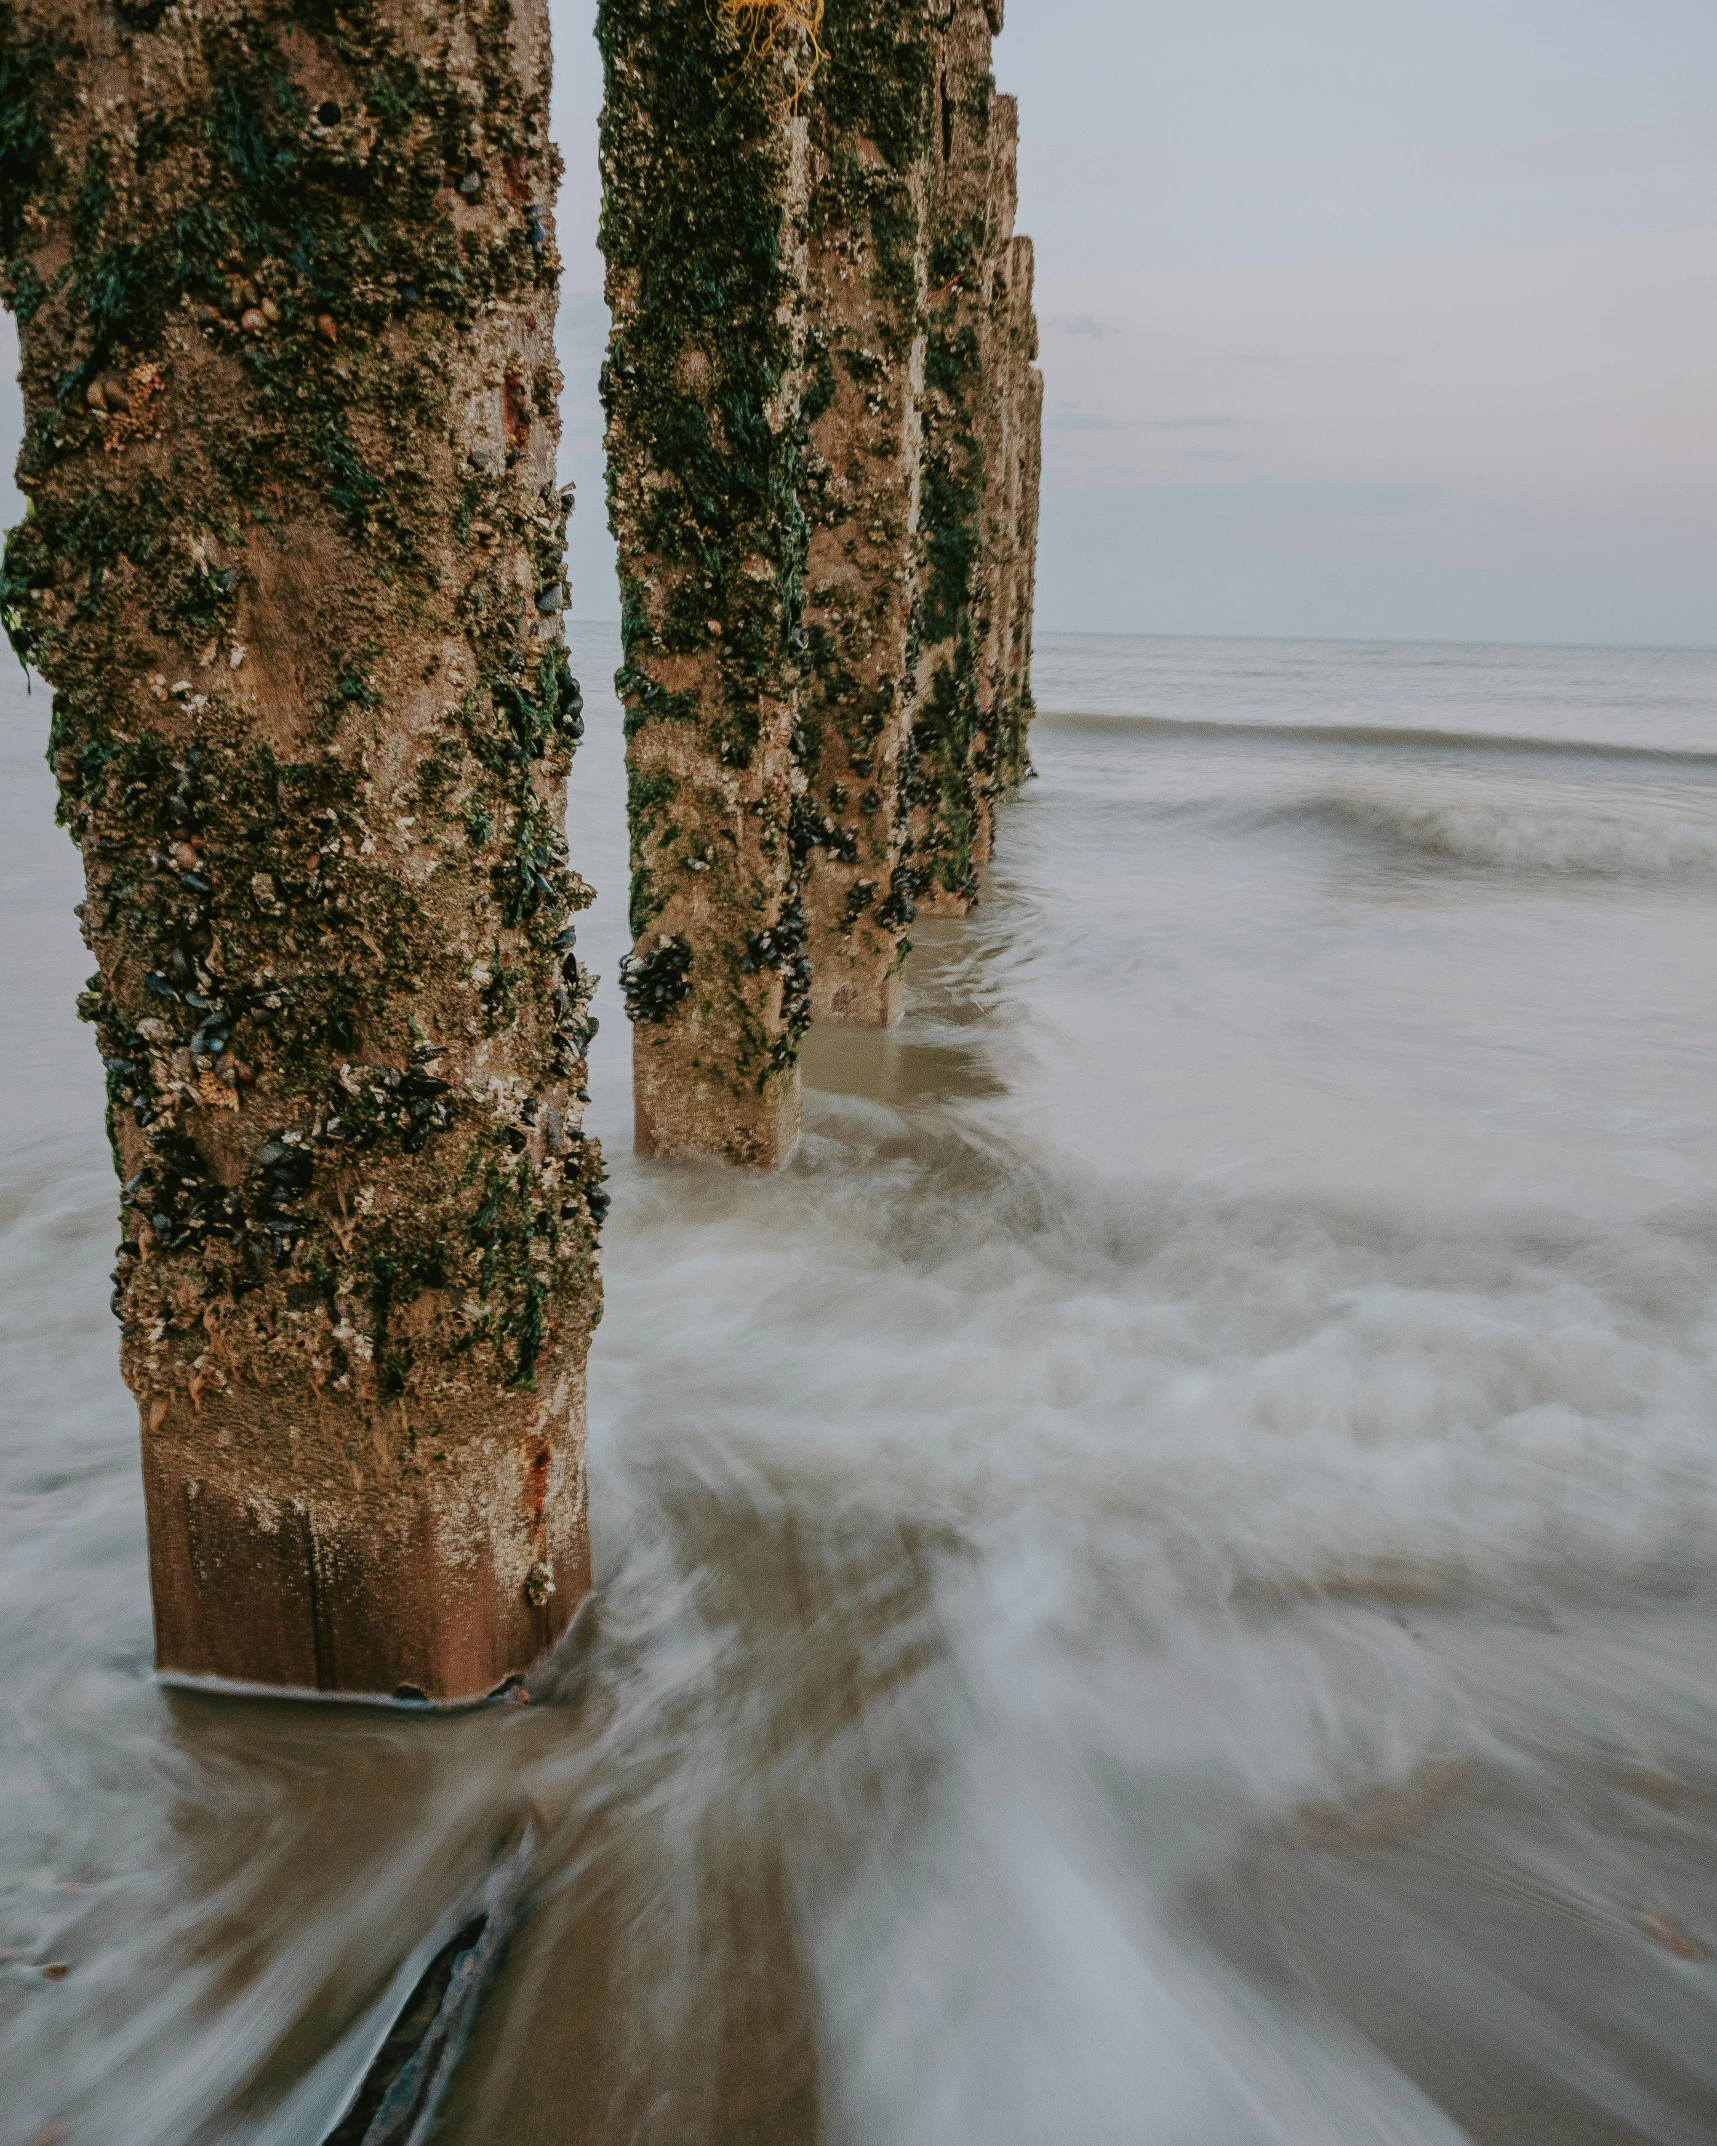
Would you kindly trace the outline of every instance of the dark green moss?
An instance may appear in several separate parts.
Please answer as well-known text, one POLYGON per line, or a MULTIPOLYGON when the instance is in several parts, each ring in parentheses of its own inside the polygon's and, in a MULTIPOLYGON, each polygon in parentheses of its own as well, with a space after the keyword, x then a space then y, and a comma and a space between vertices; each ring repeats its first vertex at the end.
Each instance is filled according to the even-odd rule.
MULTIPOLYGON (((793 329, 779 318, 795 293, 784 244, 779 134, 765 84, 712 12, 688 4, 650 48, 649 112, 674 115, 671 126, 657 126, 638 98, 610 96, 603 120, 603 170, 626 170, 626 185, 605 187, 600 238, 612 273, 637 279, 637 302, 619 318, 602 378, 610 414, 623 407, 632 451, 661 479, 629 507, 627 535, 672 587, 660 617, 650 617, 639 590, 623 606, 622 697, 638 720, 679 719, 669 707, 647 707, 649 657, 659 633, 665 653, 704 649, 710 616, 723 621, 725 673, 732 689, 721 743, 738 765, 756 748, 756 706, 764 681, 785 663, 795 630, 807 531, 793 491, 800 452, 798 428, 770 423, 796 355, 793 329), (682 385, 681 367, 694 352, 702 370, 695 394, 682 385), (759 554, 777 569, 766 582, 745 571, 759 554)), ((597 35, 611 73, 636 32, 635 9, 608 0, 598 11, 597 35)))
POLYGON ((977 889, 972 853, 978 811, 973 747, 977 726, 975 654, 968 631, 962 633, 950 660, 938 664, 914 725, 915 754, 908 802, 924 810, 927 830, 919 843, 915 859, 920 892, 933 881, 951 895, 969 899, 977 889))

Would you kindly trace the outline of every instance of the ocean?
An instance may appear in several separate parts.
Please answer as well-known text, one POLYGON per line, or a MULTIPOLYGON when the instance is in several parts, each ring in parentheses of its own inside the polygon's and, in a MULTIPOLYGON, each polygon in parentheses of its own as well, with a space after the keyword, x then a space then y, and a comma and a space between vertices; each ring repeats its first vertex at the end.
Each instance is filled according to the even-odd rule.
POLYGON ((573 630, 590 731, 573 771, 572 860, 603 892, 580 949, 603 976, 592 1086, 614 1194, 590 1398, 597 1593, 525 1707, 436 1720, 170 1692, 153 1684, 136 1432, 106 1302, 116 1216, 94 1042, 76 1023, 78 870, 41 763, 49 702, 15 676, 0 707, 0 2141, 315 2146, 336 2120, 400 2000, 510 1839, 532 1843, 524 1916, 435 2135, 456 2146, 1451 2146, 1710 2146, 1717 2110, 1717 653, 1048 637, 1038 652, 1034 779, 1000 811, 996 860, 972 918, 918 927, 898 1030, 812 1032, 803 1150, 776 1178, 640 1162, 629 1152, 628 1037, 616 990, 626 879, 614 629, 573 630))

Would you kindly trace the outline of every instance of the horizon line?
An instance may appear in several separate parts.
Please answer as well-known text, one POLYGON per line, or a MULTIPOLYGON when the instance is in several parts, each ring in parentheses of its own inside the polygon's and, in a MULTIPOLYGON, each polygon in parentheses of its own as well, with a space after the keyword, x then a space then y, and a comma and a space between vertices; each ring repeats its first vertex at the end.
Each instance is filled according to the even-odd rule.
MULTIPOLYGON (((1336 634, 1300 634, 1253 632, 1194 632, 1165 629, 1105 629, 1048 627, 1036 629, 1036 638, 1236 642, 1306 646, 1354 645, 1376 647, 1500 649, 1602 653, 1717 653, 1717 642, 1575 641, 1424 635, 1336 634)), ((621 623, 617 612, 610 616, 567 616, 568 625, 616 627, 621 623)))

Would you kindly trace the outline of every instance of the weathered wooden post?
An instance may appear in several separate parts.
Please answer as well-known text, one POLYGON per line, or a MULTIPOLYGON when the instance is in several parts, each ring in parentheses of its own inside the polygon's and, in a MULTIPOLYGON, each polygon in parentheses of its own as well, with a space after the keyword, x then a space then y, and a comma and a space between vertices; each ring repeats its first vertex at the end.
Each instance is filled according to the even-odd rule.
POLYGON ((32 511, 7 545, 4 600, 15 642, 54 685, 52 759, 88 880, 83 925, 98 965, 84 1002, 105 1062, 123 1213, 116 1291, 125 1373, 140 1402, 159 1663, 164 1671, 262 1686, 461 1701, 491 1692, 550 1646, 588 1585, 582 1382, 598 1300, 599 1156, 580 1134, 590 982, 574 956, 571 914, 589 898, 564 858, 562 798, 580 711, 559 631, 565 502, 556 494, 555 279, 544 0, 350 0, 346 6, 14 0, 0 12, 0 234, 7 296, 21 323, 27 434, 18 472, 32 511))
POLYGON ((1028 732, 1035 709, 1031 680, 1036 558, 1042 454, 1043 376, 1036 366, 1038 335, 1033 302, 1033 246, 1028 237, 1012 239, 1005 280, 1006 324, 1010 387, 1004 472, 997 509, 1003 578, 998 604, 996 703, 997 775, 1007 787, 1018 787, 1029 771, 1028 732))
POLYGON ((722 0, 603 0, 597 29, 605 61, 603 242, 613 329, 604 372, 611 518, 618 545, 633 866, 626 996, 633 1022, 637 1139, 641 1150, 774 1167, 792 1151, 801 1120, 796 1048, 810 1013, 802 882, 806 853, 796 748, 808 522, 799 500, 807 152, 803 94, 815 66, 814 40, 794 9, 748 8, 722 0))
POLYGON ((1041 412, 1029 241, 1016 237, 1018 117, 1016 100, 995 94, 990 45, 1002 22, 997 0, 831 0, 812 122, 807 389, 812 540, 806 616, 812 651, 805 715, 816 861, 807 893, 815 1012, 886 1025, 897 1014, 904 933, 920 901, 932 913, 961 914, 991 849, 994 799, 1026 771, 1041 412))
POLYGON ((805 615, 807 643, 801 729, 814 866, 806 895, 815 1015, 886 1026, 898 1017, 904 936, 918 882, 904 855, 911 702, 915 689, 913 560, 919 499, 921 402, 924 382, 927 225, 936 124, 941 9, 919 0, 831 0, 822 31, 828 54, 811 103, 805 415, 809 436, 802 493, 811 528, 805 615))
MULTIPOLYGON (((1034 468, 1042 398, 1026 379, 1035 350, 1028 275, 1023 286, 1025 321, 1016 321, 1017 104, 996 94, 990 51, 1002 17, 1001 0, 952 0, 938 74, 939 146, 930 189, 926 367, 918 554, 918 661, 909 852, 922 906, 930 914, 963 914, 977 892, 977 868, 990 857, 993 806, 1013 764, 1023 768, 1023 739, 1013 745, 1005 681, 1015 649, 1009 595, 1036 552, 1035 488, 1016 512, 1018 468, 1034 468)), ((1018 651, 1023 707, 1029 704, 1029 617, 1025 613, 1018 651)))
POLYGON ((979 859, 992 854, 994 802, 1019 783, 1029 763, 1024 743, 1030 716, 1030 601, 1034 586, 1038 479, 1041 457, 1041 376, 1036 370, 1037 336, 1033 302, 1033 259, 1030 241, 1013 232, 1017 206, 1018 109, 1015 97, 996 95, 992 102, 989 141, 991 174, 986 255, 986 315, 983 332, 987 386, 983 432, 985 486, 981 583, 986 629, 978 681, 979 859))
POLYGON ((611 520, 619 543, 634 872, 628 981, 640 1147, 773 1166, 789 1153, 798 1129, 797 1041, 812 1012, 885 1026, 899 1013, 899 968, 916 900, 960 914, 987 853, 992 798, 1024 765, 1038 413, 1028 251, 1013 239, 1017 123, 989 73, 997 0, 603 0, 605 235, 613 329, 605 375, 611 520))

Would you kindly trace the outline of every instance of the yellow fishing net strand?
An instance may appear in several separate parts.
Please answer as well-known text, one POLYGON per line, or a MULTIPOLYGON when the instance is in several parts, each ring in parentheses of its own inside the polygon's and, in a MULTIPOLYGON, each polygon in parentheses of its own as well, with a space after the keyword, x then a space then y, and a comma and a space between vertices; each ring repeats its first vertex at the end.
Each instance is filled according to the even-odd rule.
MULTIPOLYGON (((718 0, 719 11, 745 41, 750 59, 759 59, 773 50, 785 32, 798 32, 809 42, 812 74, 825 56, 819 35, 825 15, 825 0, 718 0)), ((805 83, 795 85, 794 98, 796 104, 805 83)))

